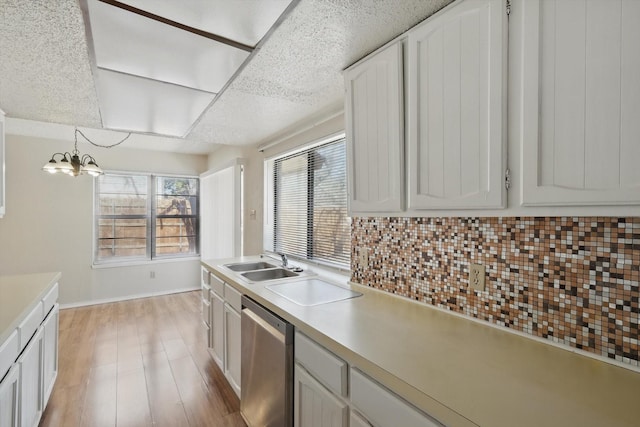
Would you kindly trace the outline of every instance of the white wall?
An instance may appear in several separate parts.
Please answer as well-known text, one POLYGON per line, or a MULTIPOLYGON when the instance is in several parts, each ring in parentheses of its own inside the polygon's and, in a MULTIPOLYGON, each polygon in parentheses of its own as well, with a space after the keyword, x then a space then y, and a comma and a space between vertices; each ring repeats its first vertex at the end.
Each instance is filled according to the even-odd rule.
MULTIPOLYGON (((7 208, 5 217, 0 220, 0 275, 53 271, 61 271, 60 300, 61 304, 73 304, 166 292, 199 286, 199 260, 171 262, 158 262, 135 266, 92 269, 93 206, 93 179, 88 176, 72 177, 48 174, 40 169, 54 152, 73 150, 72 134, 68 141, 6 135, 6 178, 7 208), (149 278, 152 271, 156 274, 154 279, 149 278)), ((94 155, 100 166, 106 170, 135 171, 177 174, 198 175, 206 170, 207 160, 206 156, 139 150, 117 147, 106 150, 79 143, 80 152, 94 155)))

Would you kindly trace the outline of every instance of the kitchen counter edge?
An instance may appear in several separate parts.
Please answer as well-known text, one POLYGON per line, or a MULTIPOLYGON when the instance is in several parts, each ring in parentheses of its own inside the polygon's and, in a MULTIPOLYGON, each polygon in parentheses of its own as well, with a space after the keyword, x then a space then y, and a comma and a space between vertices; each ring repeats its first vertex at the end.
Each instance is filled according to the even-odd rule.
POLYGON ((54 285, 58 282, 61 277, 61 272, 48 272, 46 273, 37 273, 13 275, 0 276, 0 311, 8 310, 7 307, 11 307, 11 311, 9 316, 0 316, 0 344, 4 342, 54 285))
MULTIPOLYGON (((522 393, 547 399, 566 400, 548 411, 561 407, 563 412, 553 413, 553 419, 563 425, 579 424, 578 420, 589 419, 589 425, 597 425, 602 420, 619 421, 620 417, 610 418, 612 409, 601 412, 589 405, 591 412, 589 416, 576 414, 583 402, 575 396, 562 396, 568 390, 580 390, 584 384, 558 384, 558 390, 539 390, 554 381, 554 374, 562 375, 563 371, 572 370, 581 375, 595 375, 599 385, 611 386, 611 393, 615 395, 615 380, 626 381, 625 390, 640 389, 640 373, 591 358, 564 348, 550 345, 424 304, 396 296, 374 288, 350 282, 344 286, 363 292, 369 309, 384 309, 385 304, 395 307, 405 307, 418 322, 423 314, 443 323, 454 336, 461 327, 464 334, 478 334, 480 339, 497 340, 497 344, 514 350, 513 355, 502 355, 500 359, 483 360, 482 348, 475 357, 471 351, 468 355, 451 354, 452 362, 446 353, 439 354, 436 348, 432 360, 447 358, 447 364, 459 366, 461 371, 452 376, 457 379, 465 379, 468 384, 457 384, 437 398, 427 390, 434 391, 434 384, 425 384, 426 375, 396 375, 403 369, 389 365, 388 358, 376 358, 372 352, 361 350, 371 348, 367 342, 377 338, 373 335, 363 338, 345 339, 345 332, 333 333, 325 321, 315 322, 313 317, 319 318, 327 308, 338 303, 312 307, 300 307, 265 289, 265 284, 249 284, 239 280, 235 274, 221 266, 226 263, 257 261, 258 256, 217 260, 203 260, 201 264, 218 277, 291 323, 299 330, 425 412, 449 426, 512 425, 514 417, 533 416, 527 421, 521 418, 523 425, 532 425, 546 402, 516 402, 511 406, 506 401, 502 413, 495 413, 496 407, 484 406, 479 402, 494 398, 489 394, 500 387, 500 382, 515 384, 521 381, 529 388, 522 393), (498 372, 502 377, 494 380, 497 384, 486 384, 487 377, 473 375, 484 366, 491 372, 498 372), (558 366, 554 366, 555 372, 545 373, 543 378, 539 380, 540 368, 558 359, 558 366), (543 361, 527 354, 532 348, 543 361), (509 421, 497 422, 500 415, 509 421), (477 395, 486 388, 486 395, 477 395), (475 394, 477 402, 470 402, 475 394)), ((405 360, 408 365, 417 364, 408 360, 417 354, 410 351, 394 349, 399 360, 405 360)), ((622 418, 640 417, 640 410, 624 407, 630 412, 622 418)), ((357 299, 346 303, 345 308, 358 305, 357 299)), ((612 396, 610 401, 620 410, 620 403, 612 396)), ((576 378, 578 382, 589 383, 590 379, 576 378)), ((424 343, 415 342, 416 346, 424 350, 424 343)), ((542 418, 550 418, 550 414, 543 414, 542 418)), ((348 329, 355 325, 341 325, 348 329)), ((447 388, 447 384, 440 384, 440 388, 447 388)), ((511 393, 502 391, 503 397, 511 393)), ((455 342, 456 337, 450 337, 450 341, 455 342)), ((379 321, 372 317, 370 321, 379 321)))

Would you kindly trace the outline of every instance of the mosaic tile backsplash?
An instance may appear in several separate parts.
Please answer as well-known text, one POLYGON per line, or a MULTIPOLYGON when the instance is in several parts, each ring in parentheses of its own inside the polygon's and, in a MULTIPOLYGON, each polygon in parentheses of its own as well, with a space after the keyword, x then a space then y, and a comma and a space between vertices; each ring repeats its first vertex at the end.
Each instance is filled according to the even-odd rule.
POLYGON ((639 367, 640 217, 621 218, 609 217, 515 217, 495 218, 476 217, 472 218, 352 218, 352 280, 376 288, 577 348, 639 367), (477 292, 468 287, 470 262, 486 266, 486 291, 477 292), (368 266, 357 264, 360 247, 369 247, 368 266))

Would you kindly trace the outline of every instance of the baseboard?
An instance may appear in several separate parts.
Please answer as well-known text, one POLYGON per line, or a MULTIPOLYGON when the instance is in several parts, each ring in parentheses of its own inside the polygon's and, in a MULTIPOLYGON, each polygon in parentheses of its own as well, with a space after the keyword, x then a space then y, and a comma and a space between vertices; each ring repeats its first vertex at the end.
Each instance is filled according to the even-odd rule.
POLYGON ((166 295, 185 292, 192 291, 201 289, 199 287, 192 287, 186 288, 175 289, 158 292, 153 292, 140 294, 130 295, 120 297, 99 299, 81 302, 70 303, 66 304, 60 304, 60 309, 74 308, 109 303, 117 302, 136 299, 143 298, 166 295))

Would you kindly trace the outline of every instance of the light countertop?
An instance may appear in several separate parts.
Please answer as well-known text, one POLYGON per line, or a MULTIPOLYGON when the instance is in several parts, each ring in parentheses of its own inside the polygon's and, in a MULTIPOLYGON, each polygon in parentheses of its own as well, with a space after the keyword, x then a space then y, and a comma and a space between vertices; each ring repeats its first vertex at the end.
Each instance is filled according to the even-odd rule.
POLYGON ((640 426, 640 372, 610 364, 576 352, 572 349, 554 346, 440 310, 436 308, 357 284, 344 285, 365 294, 361 297, 310 307, 300 306, 265 288, 265 284, 244 282, 235 274, 220 265, 227 263, 259 260, 259 256, 222 260, 206 260, 201 263, 223 280, 290 322, 303 332, 348 362, 445 424, 452 426, 582 426, 640 426))
POLYGON ((60 278, 62 273, 57 272, 43 273, 4 276, 0 276, 0 345, 8 338, 11 333, 25 317, 60 278))

